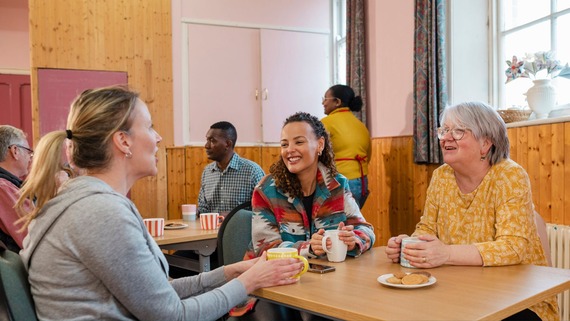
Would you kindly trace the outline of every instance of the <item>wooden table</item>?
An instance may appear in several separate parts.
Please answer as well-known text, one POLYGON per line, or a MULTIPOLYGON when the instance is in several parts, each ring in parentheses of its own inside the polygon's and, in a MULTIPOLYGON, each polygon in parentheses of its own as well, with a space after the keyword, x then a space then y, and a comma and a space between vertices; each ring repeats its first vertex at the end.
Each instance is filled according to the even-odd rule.
POLYGON ((257 297, 335 319, 350 320, 500 320, 570 288, 570 270, 528 265, 519 265, 500 267, 484 267, 444 266, 428 270, 437 280, 435 284, 427 287, 412 289, 403 289, 388 287, 380 284, 376 279, 381 275, 402 270, 408 272, 417 270, 403 268, 387 259, 384 253, 384 247, 377 247, 358 258, 349 258, 343 263, 332 263, 315 260, 310 261, 336 266, 336 271, 324 274, 305 273, 298 284, 260 289, 252 293, 257 297))
POLYGON ((199 260, 195 260, 175 255, 165 254, 169 264, 175 266, 199 272, 210 271, 210 256, 216 248, 218 230, 203 230, 201 229, 199 220, 193 221, 170 220, 165 223, 182 223, 190 225, 186 228, 173 230, 165 230, 163 237, 154 237, 155 240, 162 249, 169 250, 191 250, 199 254, 199 260))

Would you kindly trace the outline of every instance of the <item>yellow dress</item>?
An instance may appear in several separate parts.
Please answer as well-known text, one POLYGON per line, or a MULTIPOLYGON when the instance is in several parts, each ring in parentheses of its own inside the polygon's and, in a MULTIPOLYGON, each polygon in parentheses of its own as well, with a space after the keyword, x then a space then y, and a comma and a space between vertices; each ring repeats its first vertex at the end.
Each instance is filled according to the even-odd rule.
MULTIPOLYGON (((413 235, 433 234, 446 244, 475 244, 482 258, 484 266, 496 266, 520 264, 532 264, 546 266, 547 262, 534 221, 534 209, 529 178, 525 170, 512 160, 508 159, 492 166, 477 189, 465 195, 459 190, 454 175, 454 171, 449 165, 445 164, 435 170, 428 188, 424 212, 413 235)), ((558 307, 555 296, 529 308, 544 320, 559 320, 558 307)))

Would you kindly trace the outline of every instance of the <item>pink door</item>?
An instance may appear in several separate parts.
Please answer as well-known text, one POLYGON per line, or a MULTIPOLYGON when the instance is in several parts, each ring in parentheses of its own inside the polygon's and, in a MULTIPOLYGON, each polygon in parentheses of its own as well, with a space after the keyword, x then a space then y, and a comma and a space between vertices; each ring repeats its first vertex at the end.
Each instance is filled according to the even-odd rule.
POLYGON ((30 76, 24 75, 0 74, 0 124, 7 124, 21 129, 27 134, 28 142, 31 147, 33 144, 32 129, 32 120, 30 76))

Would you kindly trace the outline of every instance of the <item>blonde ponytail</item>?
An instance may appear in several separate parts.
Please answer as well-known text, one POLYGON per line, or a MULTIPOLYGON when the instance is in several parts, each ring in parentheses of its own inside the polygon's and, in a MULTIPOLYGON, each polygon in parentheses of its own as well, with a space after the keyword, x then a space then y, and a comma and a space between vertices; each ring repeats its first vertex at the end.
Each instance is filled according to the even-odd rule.
POLYGON ((64 142, 66 138, 66 131, 54 131, 43 136, 34 152, 33 160, 30 173, 24 182, 20 190, 20 196, 15 206, 22 219, 19 221, 24 223, 22 230, 26 228, 31 220, 35 218, 37 214, 46 203, 57 194, 58 186, 56 179, 56 174, 62 170, 61 164, 65 161, 62 159, 64 142), (27 204, 28 200, 33 201, 35 205, 30 212, 27 204))

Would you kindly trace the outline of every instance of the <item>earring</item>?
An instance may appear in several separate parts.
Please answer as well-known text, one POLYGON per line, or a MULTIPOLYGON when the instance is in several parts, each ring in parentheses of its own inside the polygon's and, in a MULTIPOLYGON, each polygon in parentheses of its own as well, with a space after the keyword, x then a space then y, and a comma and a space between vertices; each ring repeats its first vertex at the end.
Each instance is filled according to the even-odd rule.
POLYGON ((485 160, 487 155, 483 155, 480 157, 480 161, 484 161, 485 160))
POLYGON ((318 156, 321 156, 322 152, 323 151, 319 151, 318 154, 318 156))
POLYGON ((125 153, 125 157, 128 159, 131 159, 132 157, 133 156, 131 151, 127 151, 129 152, 125 153))

